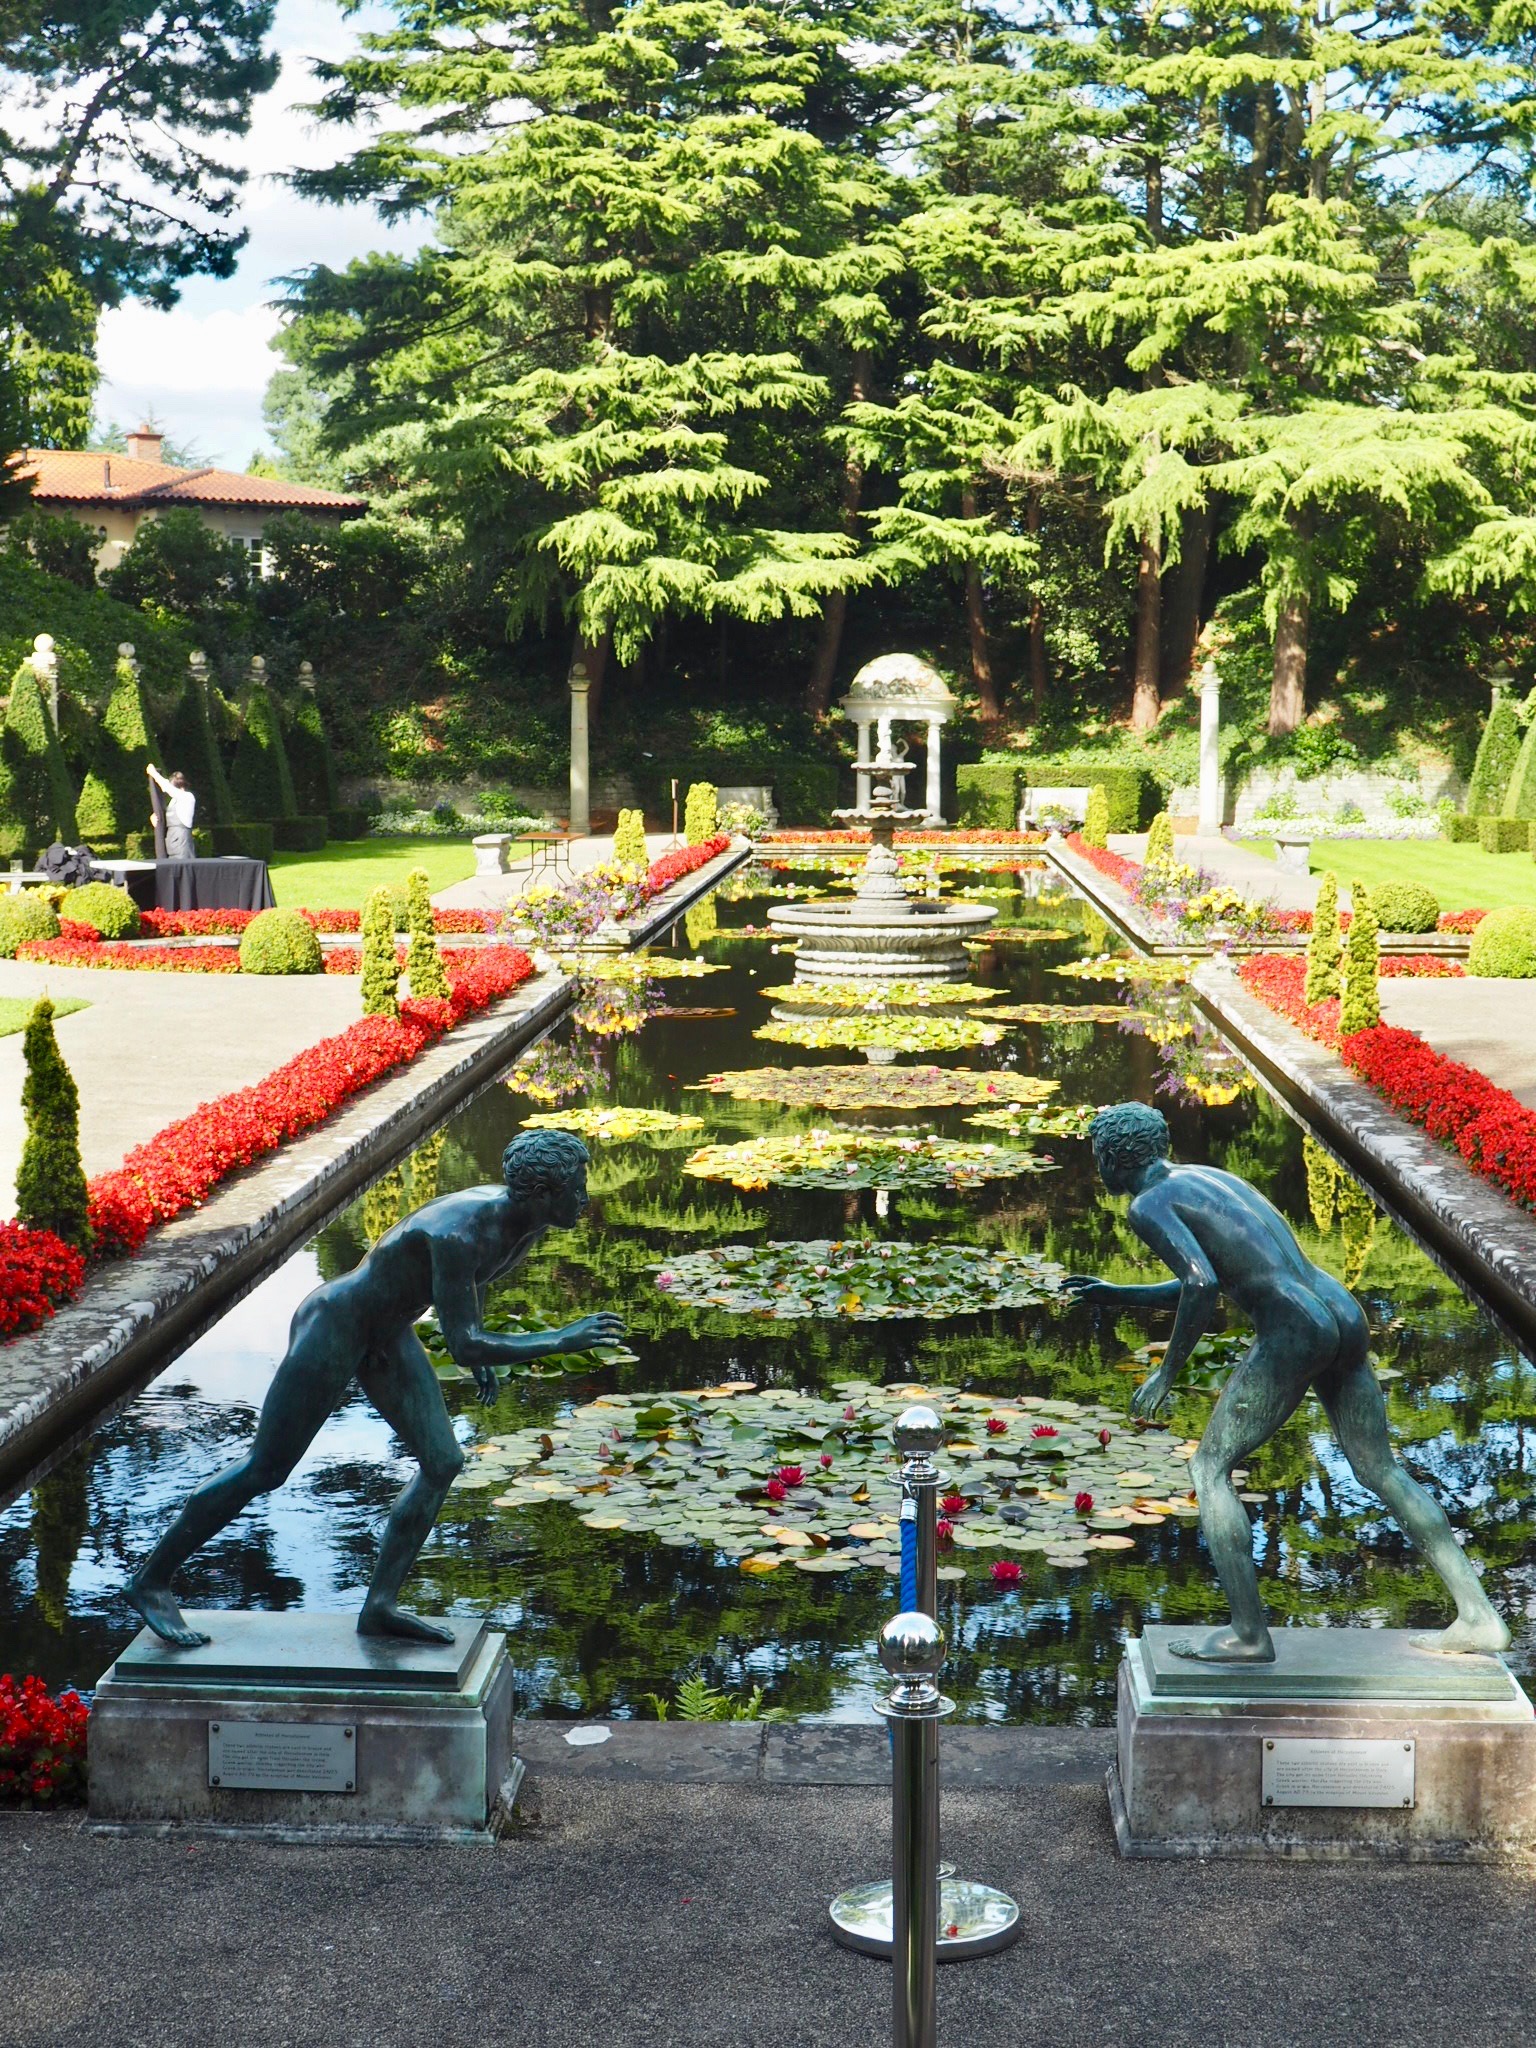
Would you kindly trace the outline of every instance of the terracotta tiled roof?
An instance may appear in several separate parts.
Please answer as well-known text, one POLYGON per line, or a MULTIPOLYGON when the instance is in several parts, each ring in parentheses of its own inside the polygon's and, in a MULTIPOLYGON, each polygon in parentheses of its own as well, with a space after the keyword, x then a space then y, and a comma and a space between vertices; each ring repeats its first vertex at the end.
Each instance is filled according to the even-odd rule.
POLYGON ((33 494, 38 501, 143 508, 164 504, 241 506, 364 512, 367 499, 276 479, 247 475, 211 467, 184 468, 113 453, 28 450, 17 468, 34 479, 33 494))

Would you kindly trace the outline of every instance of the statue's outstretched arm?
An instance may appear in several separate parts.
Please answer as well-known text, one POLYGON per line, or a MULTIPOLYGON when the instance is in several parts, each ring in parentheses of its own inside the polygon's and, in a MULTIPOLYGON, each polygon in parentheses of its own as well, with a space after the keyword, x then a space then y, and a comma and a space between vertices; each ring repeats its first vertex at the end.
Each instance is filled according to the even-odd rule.
MULTIPOLYGON (((1164 1404, 1186 1359, 1213 1319, 1221 1296, 1218 1277, 1201 1245, 1175 1208, 1166 1181, 1143 1192, 1132 1203, 1128 1218, 1139 1236, 1178 1276, 1172 1290, 1178 1296, 1174 1328, 1159 1369, 1134 1393, 1132 1406, 1137 1414, 1154 1415, 1164 1404)), ((1170 1290, 1166 1286, 1146 1291, 1166 1297, 1170 1290)))
POLYGON ((520 1364, 542 1356, 585 1351, 599 1344, 621 1342, 626 1331, 618 1316, 597 1313, 555 1330, 494 1333, 484 1327, 480 1292, 472 1259, 452 1246, 433 1245, 433 1299, 444 1341, 456 1363, 472 1374, 485 1401, 495 1399, 497 1367, 520 1364))

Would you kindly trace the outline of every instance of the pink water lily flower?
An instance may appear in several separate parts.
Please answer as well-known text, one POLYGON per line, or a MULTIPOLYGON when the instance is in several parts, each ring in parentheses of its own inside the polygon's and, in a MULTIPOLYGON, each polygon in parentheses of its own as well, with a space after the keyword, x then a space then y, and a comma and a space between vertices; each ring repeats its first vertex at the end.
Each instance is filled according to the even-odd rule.
POLYGON ((995 1436, 1005 1433, 1008 1427, 1007 1421, 1000 1417, 992 1416, 987 1418, 985 1427, 988 1434, 995 1436))
POLYGON ((990 1568, 990 1576, 997 1585, 1004 1587, 1010 1587, 1018 1585, 1022 1577, 1022 1564, 1012 1560, 1000 1559, 993 1562, 990 1568))

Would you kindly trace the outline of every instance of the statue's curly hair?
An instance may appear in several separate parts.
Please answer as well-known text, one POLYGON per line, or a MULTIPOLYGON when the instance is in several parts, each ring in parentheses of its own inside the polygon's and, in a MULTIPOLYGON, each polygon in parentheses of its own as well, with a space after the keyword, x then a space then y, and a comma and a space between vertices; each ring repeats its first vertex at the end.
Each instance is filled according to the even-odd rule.
POLYGON ((519 1133, 507 1146, 502 1156, 502 1177, 512 1195, 530 1200, 553 1195, 580 1175, 591 1159, 587 1147, 574 1133, 558 1128, 542 1128, 519 1133))
POLYGON ((1170 1149, 1168 1126, 1161 1112, 1147 1105, 1131 1102, 1107 1108, 1094 1118, 1088 1130, 1097 1160, 1120 1173, 1143 1166, 1156 1159, 1167 1157, 1170 1149))

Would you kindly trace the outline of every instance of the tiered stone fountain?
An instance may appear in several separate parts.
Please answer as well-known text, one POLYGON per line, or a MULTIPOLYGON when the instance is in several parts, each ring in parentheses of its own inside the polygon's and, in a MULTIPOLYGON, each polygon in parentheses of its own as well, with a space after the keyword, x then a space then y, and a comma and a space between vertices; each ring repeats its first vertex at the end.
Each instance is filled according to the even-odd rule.
POLYGON ((905 806, 905 780, 914 767, 905 757, 892 754, 888 738, 875 759, 855 763, 859 774, 875 782, 867 807, 835 810, 833 817, 844 824, 868 828, 872 843, 853 899, 847 902, 819 902, 778 906, 768 912, 771 927, 799 943, 795 978, 806 981, 831 980, 963 979, 968 970, 964 936, 994 919, 995 904, 911 897, 903 885, 893 841, 898 828, 923 822, 926 814, 905 806))

